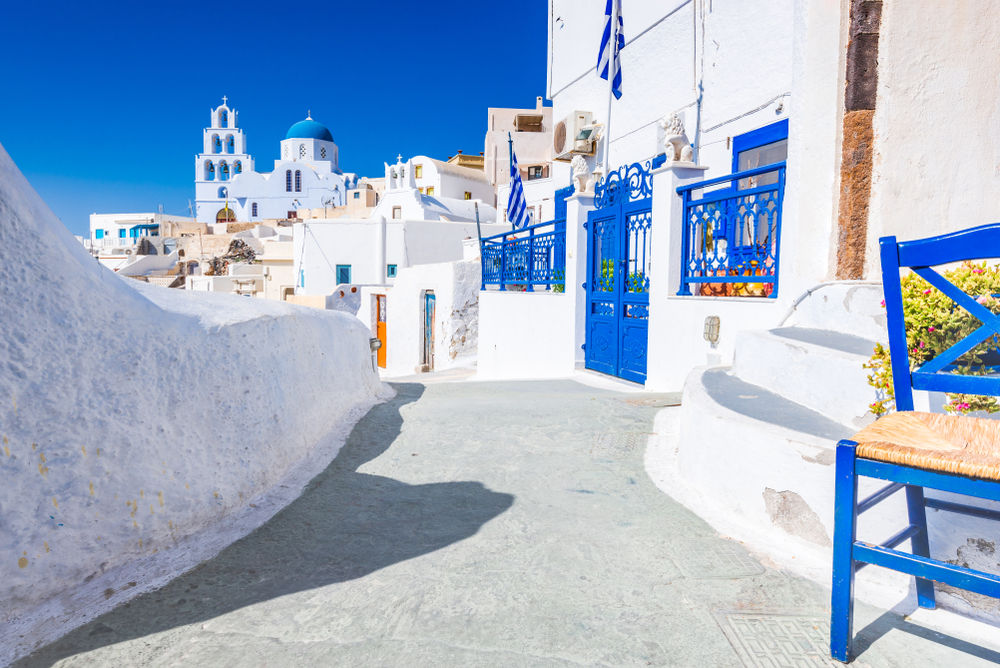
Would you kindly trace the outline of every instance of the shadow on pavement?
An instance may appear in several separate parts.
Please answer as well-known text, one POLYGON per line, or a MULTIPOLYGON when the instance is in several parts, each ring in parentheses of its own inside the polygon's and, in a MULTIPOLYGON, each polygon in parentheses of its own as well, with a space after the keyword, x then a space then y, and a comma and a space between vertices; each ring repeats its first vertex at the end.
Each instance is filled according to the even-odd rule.
POLYGON ((965 640, 947 634, 932 630, 909 621, 895 612, 887 611, 867 625, 857 633, 854 642, 854 657, 858 658, 876 642, 892 630, 897 630, 935 643, 996 664, 1000 664, 1000 653, 965 640))
POLYGON ((396 398, 375 407, 356 425, 336 459, 307 485, 301 496, 257 530, 162 588, 133 599, 14 664, 18 666, 49 665, 68 656, 185 625, 206 621, 246 606, 294 593, 357 578, 398 562, 429 553, 474 535, 480 527, 512 506, 514 496, 488 490, 480 482, 450 482, 410 485, 385 477, 358 473, 355 469, 386 451, 402 430, 401 406, 419 400, 424 388, 416 384, 395 384, 396 398))

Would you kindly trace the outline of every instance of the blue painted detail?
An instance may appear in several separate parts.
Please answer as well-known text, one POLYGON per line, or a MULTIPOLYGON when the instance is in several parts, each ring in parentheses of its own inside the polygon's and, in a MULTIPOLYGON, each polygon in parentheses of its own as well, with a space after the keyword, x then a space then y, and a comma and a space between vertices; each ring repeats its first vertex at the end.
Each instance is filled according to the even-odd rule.
POLYGON ((397 264, 387 264, 386 274, 388 278, 393 278, 397 276, 397 264))
POLYGON ((304 287, 305 285, 304 274, 304 270, 300 268, 299 275, 299 287, 304 287))
POLYGON ((785 162, 748 170, 683 186, 677 189, 683 200, 684 220, 682 234, 682 255, 680 295, 712 294, 701 288, 702 284, 736 284, 730 291, 736 296, 777 297, 783 195, 785 187, 785 162), (755 185, 756 179, 772 181, 771 174, 776 175, 773 183, 755 185), (727 183, 728 188, 705 191, 703 189, 727 183), (694 191, 703 191, 696 199, 694 191))
POLYGON ((287 131, 285 139, 291 139, 295 138, 304 139, 315 139, 332 142, 334 141, 329 129, 321 123, 310 119, 307 119, 293 124, 287 131))
POLYGON ((422 362, 427 370, 432 370, 434 366, 434 338, 435 330, 434 325, 436 305, 436 298, 433 292, 428 291, 424 293, 424 325, 423 348, 423 358, 422 362))
POLYGON ((496 235, 482 239, 481 253, 483 286, 497 286, 502 292, 510 289, 534 293, 536 287, 557 292, 564 291, 565 273, 565 219, 559 219, 496 235))
POLYGON ((733 137, 732 149, 733 153, 732 162, 732 172, 739 172, 739 156, 742 152, 779 141, 788 137, 788 120, 785 119, 764 127, 733 137))
POLYGON ((648 275, 651 251, 652 199, 651 164, 634 163, 615 170, 594 189, 599 207, 588 213, 587 224, 588 271, 586 278, 585 364, 587 368, 641 383, 646 381, 650 281, 648 275))
POLYGON ((97 229, 99 230, 95 230, 95 239, 103 239, 104 237, 104 230, 102 229, 97 229))
POLYGON ((351 265, 342 265, 338 264, 336 267, 336 280, 337 284, 351 284, 351 265))
POLYGON ((652 194, 652 179, 651 174, 652 164, 650 160, 644 164, 634 163, 622 166, 616 170, 612 171, 595 185, 595 208, 600 209, 614 207, 621 200, 633 202, 649 198, 652 194))
POLYGON ((554 219, 557 220, 565 221, 567 213, 566 208, 566 199, 574 194, 575 190, 575 186, 571 185, 570 186, 556 190, 554 194, 554 219))
POLYGON ((118 233, 119 231, 119 238, 126 238, 127 232, 125 228, 119 228, 118 233))
POLYGON ((226 141, 226 152, 231 154, 234 153, 234 138, 232 135, 228 135, 226 141))
MULTIPOLYGON (((963 503, 925 497, 924 487, 1000 502, 1000 482, 889 463, 857 457, 856 443, 845 439, 837 445, 834 521, 831 638, 831 656, 844 662, 851 659, 854 573, 868 563, 915 576, 918 604, 925 608, 935 608, 934 581, 1000 599, 1000 576, 956 565, 931 558, 926 519, 926 507, 990 519, 1000 519, 1000 512, 963 503), (857 516, 901 489, 905 489, 907 505, 907 525, 880 546, 856 539, 857 516), (857 478, 861 476, 886 480, 892 483, 857 503, 857 478), (909 539, 911 554, 893 549, 909 539)), ((913 388, 980 394, 1000 394, 997 378, 965 376, 955 362, 967 352, 1000 331, 1000 318, 935 271, 932 267, 969 259, 996 258, 1000 232, 1000 223, 901 244, 893 236, 880 239, 883 280, 891 361, 897 410, 913 411, 913 388), (909 268, 983 323, 981 327, 916 370, 910 370, 899 269, 909 268)))

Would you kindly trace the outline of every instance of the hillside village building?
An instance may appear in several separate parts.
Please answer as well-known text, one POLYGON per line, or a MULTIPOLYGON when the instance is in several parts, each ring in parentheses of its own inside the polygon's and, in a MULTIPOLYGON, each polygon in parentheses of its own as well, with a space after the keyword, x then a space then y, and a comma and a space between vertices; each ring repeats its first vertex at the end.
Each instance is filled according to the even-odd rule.
POLYGON ((173 248, 172 238, 177 229, 193 229, 197 227, 195 220, 191 218, 159 213, 141 213, 99 214, 95 213, 90 215, 90 233, 83 245, 104 265, 113 270, 117 271, 133 261, 141 254, 169 254, 173 248))
POLYGON ((196 219, 204 223, 251 222, 263 220, 294 218, 296 209, 344 206, 347 188, 355 186, 356 176, 343 174, 339 166, 339 150, 328 128, 310 117, 291 125, 280 145, 279 156, 271 173, 255 172, 253 157, 247 152, 245 135, 238 125, 238 112, 227 105, 224 97, 223 104, 210 111, 210 126, 203 130, 203 150, 195 159, 196 219))
MULTIPOLYGON (((833 434, 849 435, 868 419, 868 404, 875 398, 862 366, 876 341, 885 337, 876 239, 886 234, 911 239, 1000 220, 1000 184, 995 177, 996 137, 980 131, 995 126, 998 60, 990 51, 991 66, 970 71, 961 50, 944 46, 938 36, 969 33, 977 46, 995 43, 997 30, 965 12, 933 13, 902 3, 788 3, 624 2, 623 95, 615 100, 594 66, 605 25, 603 1, 549 0, 548 97, 552 100, 553 158, 551 189, 572 181, 576 190, 548 225, 492 241, 482 248, 484 288, 480 294, 478 375, 483 378, 567 377, 580 367, 641 384, 648 390, 684 393, 665 471, 679 498, 695 500, 703 513, 710 508, 724 530, 797 567, 825 568, 833 525, 833 434), (576 146, 584 133, 597 142, 576 146), (891 29, 880 36, 879 20, 891 29)), ((971 532, 929 517, 932 549, 943 559, 956 559, 971 532)))
POLYGON ((485 138, 485 170, 487 178, 496 191, 496 204, 501 220, 507 221, 507 204, 509 193, 511 146, 507 139, 512 140, 513 149, 516 154, 530 220, 538 223, 552 219, 554 215, 553 190, 569 182, 553 187, 552 176, 552 107, 544 106, 543 98, 539 95, 534 109, 504 108, 487 108, 487 130, 485 138))

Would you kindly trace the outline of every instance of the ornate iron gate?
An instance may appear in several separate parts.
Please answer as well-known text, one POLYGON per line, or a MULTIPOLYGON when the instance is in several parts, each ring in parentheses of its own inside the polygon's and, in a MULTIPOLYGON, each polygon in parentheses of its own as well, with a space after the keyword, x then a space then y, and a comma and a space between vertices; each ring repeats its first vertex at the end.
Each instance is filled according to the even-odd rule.
POLYGON ((587 368, 641 383, 646 381, 649 298, 649 282, 648 273, 650 256, 652 183, 649 164, 632 163, 611 173, 595 187, 595 209, 587 215, 589 271, 585 285, 587 297, 585 359, 587 368))

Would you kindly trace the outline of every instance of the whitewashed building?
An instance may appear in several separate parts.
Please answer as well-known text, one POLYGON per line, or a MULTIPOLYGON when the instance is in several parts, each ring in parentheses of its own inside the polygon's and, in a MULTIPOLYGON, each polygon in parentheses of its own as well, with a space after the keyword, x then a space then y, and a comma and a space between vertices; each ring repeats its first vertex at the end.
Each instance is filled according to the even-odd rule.
POLYGON ((117 270, 134 261, 140 250, 145 254, 168 254, 173 250, 172 245, 167 237, 167 232, 178 226, 195 223, 193 218, 157 213, 139 213, 101 214, 93 213, 90 217, 90 233, 88 238, 84 240, 84 246, 104 265, 113 270, 117 270))
MULTIPOLYGON (((642 384, 646 390, 683 392, 682 407, 659 420, 649 456, 655 478, 729 534, 751 543, 781 563, 827 581, 833 521, 833 446, 864 423, 873 394, 861 366, 884 331, 877 239, 883 235, 916 238, 1000 220, 1000 182, 995 177, 998 137, 981 129, 995 126, 1000 68, 1000 27, 982 19, 982 7, 940 13, 918 3, 777 1, 736 2, 623 0, 622 98, 613 100, 594 68, 605 22, 605 0, 549 0, 548 95, 553 104, 553 152, 570 151, 572 163, 553 162, 554 183, 575 182, 577 192, 566 199, 565 221, 484 247, 484 292, 480 294, 478 375, 485 378, 565 377, 583 368, 642 384), (579 139, 581 115, 595 144, 556 146, 557 136, 579 139), (945 36, 963 36, 962 48, 945 36)), ((933 556, 944 559, 989 560, 965 539, 991 530, 935 512, 929 518, 933 556)), ((868 530, 881 539, 906 521, 902 502, 869 519, 868 530)), ((879 576, 866 569, 858 582, 862 597, 879 576)), ((949 601, 997 614, 992 603, 949 601)))
POLYGON ((195 159, 196 216, 198 221, 208 223, 236 221, 241 222, 293 218, 297 209, 344 206, 347 188, 354 185, 356 177, 342 172, 339 166, 339 150, 328 128, 307 115, 306 119, 293 124, 280 144, 279 156, 271 173, 255 172, 253 158, 247 151, 245 134, 238 126, 238 112, 227 105, 227 100, 223 97, 223 104, 210 111, 210 127, 203 129, 203 150, 195 159))

